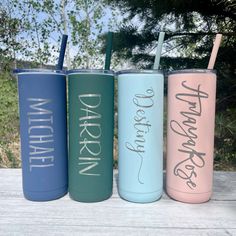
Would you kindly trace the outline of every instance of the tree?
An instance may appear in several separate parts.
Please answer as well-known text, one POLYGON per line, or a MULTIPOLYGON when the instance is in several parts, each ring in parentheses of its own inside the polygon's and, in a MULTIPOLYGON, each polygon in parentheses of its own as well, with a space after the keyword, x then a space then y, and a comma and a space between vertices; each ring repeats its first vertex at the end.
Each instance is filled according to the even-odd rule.
POLYGON ((215 68, 217 69, 219 77, 218 90, 218 98, 224 98, 224 104, 221 105, 225 108, 225 104, 232 107, 232 98, 236 101, 235 81, 233 78, 235 74, 236 63, 234 59, 236 51, 235 47, 236 39, 236 4, 234 1, 212 0, 183 0, 179 1, 171 0, 164 1, 156 0, 147 0, 143 1, 125 0, 120 1, 116 0, 112 0, 111 3, 120 6, 121 11, 127 16, 124 20, 122 25, 114 38, 114 50, 119 58, 131 59, 132 63, 139 67, 151 68, 154 61, 154 54, 159 31, 166 31, 163 56, 161 62, 161 69, 199 68, 206 68, 215 35, 218 32, 223 33, 224 39, 219 52, 215 68), (230 96, 226 101, 225 91, 229 92, 230 96))
POLYGON ((21 44, 18 42, 16 38, 20 31, 20 20, 14 17, 12 13, 13 13, 13 9, 12 5, 4 4, 6 2, 2 1, 0 4, 0 53, 1 65, 1 69, 8 69, 12 62, 14 62, 16 68, 16 52, 21 49, 21 44))
MULTIPOLYGON (((2 0, 0 7, 1 11, 6 12, 5 16, 10 14, 5 9, 11 9, 12 26, 8 33, 14 33, 13 18, 17 24, 18 34, 15 38, 15 45, 22 46, 14 48, 15 56, 24 61, 33 61, 42 67, 46 64, 55 64, 58 55, 58 51, 62 34, 68 34, 69 36, 65 61, 67 66, 90 68, 91 67, 100 67, 103 63, 100 52, 101 43, 99 36, 102 32, 107 31, 108 27, 112 25, 112 15, 106 13, 113 10, 110 8, 108 12, 107 0, 45 0, 41 1, 35 0, 2 0)), ((8 40, 7 45, 10 45, 8 40)))
POLYGON ((158 34, 161 30, 166 32, 163 54, 161 60, 161 69, 168 70, 190 68, 207 68, 207 66, 215 35, 218 31, 223 34, 223 40, 218 55, 215 67, 217 70, 217 96, 216 129, 215 139, 216 149, 216 160, 222 163, 236 164, 236 147, 235 143, 236 137, 236 111, 235 107, 236 101, 236 62, 235 58, 236 52, 236 4, 235 0, 168 0, 164 1, 156 0, 110 0, 110 3, 119 7, 125 17, 121 26, 114 36, 114 51, 117 57, 127 59, 138 68, 152 68, 156 44, 158 39, 158 34))

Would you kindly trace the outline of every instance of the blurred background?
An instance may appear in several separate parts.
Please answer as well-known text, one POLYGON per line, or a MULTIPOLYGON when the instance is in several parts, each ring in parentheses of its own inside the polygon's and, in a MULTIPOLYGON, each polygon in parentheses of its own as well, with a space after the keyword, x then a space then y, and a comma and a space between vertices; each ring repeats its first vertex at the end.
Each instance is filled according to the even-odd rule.
MULTIPOLYGON (((114 31, 113 44, 113 52, 111 69, 115 70, 135 68, 152 68, 157 44, 158 35, 161 30, 166 32, 160 65, 161 69, 165 72, 183 68, 207 68, 208 61, 216 33, 223 33, 223 41, 220 48, 215 66, 218 80, 217 85, 215 140, 215 162, 214 169, 219 170, 236 170, 236 62, 235 58, 236 52, 236 0, 230 0, 130 0, 43 0, 39 1, 33 0, 1 0, 0 5, 0 167, 4 168, 9 167, 15 168, 21 166, 20 157, 18 100, 17 93, 17 80, 12 74, 12 68, 54 68, 57 60, 61 37, 64 33, 69 35, 64 65, 66 69, 79 68, 103 68, 105 56, 105 39, 108 31, 114 31)), ((117 102, 115 97, 115 116, 116 122, 114 142, 114 166, 117 167, 117 102)), ((166 123, 164 137, 166 137, 166 123)), ((166 120, 166 107, 165 109, 165 122, 166 120)))

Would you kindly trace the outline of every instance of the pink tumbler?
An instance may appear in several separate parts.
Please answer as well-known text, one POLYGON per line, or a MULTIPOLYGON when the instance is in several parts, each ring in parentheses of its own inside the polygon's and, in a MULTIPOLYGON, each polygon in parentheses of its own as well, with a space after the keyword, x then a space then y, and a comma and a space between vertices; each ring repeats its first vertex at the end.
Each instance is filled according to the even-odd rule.
POLYGON ((201 203, 209 200, 212 193, 213 171, 214 130, 215 116, 216 75, 215 71, 211 70, 197 70, 185 70, 175 71, 170 74, 168 78, 168 100, 167 147, 167 166, 166 170, 167 180, 166 187, 168 195, 172 198, 181 202, 194 203, 201 203))

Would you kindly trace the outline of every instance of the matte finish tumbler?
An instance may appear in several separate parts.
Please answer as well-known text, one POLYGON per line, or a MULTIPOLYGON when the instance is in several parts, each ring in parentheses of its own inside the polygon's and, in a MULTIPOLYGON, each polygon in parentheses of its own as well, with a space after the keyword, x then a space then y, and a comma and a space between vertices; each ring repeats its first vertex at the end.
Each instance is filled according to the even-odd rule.
POLYGON ((216 79, 215 71, 209 70, 183 70, 171 73, 168 78, 168 99, 167 156, 167 192, 170 197, 179 201, 190 203, 200 203, 208 201, 212 193, 213 167, 214 133, 215 111, 216 79))
POLYGON ((21 152, 23 179, 23 190, 25 198, 34 201, 44 201, 56 199, 61 197, 67 193, 68 180, 67 175, 67 144, 66 111, 66 76, 62 72, 58 72, 46 70, 16 70, 18 81, 20 124, 21 152))
POLYGON ((118 143, 119 155, 119 193, 122 198, 132 202, 139 202, 141 203, 152 202, 159 199, 162 195, 163 181, 163 87, 164 81, 163 74, 157 70, 135 71, 130 70, 118 72, 118 135, 119 139, 118 143))
POLYGON ((110 197, 112 193, 113 173, 113 143, 114 121, 114 75, 112 71, 102 70, 73 70, 68 72, 69 88, 69 174, 69 192, 72 199, 83 202, 96 202, 104 200, 110 197))

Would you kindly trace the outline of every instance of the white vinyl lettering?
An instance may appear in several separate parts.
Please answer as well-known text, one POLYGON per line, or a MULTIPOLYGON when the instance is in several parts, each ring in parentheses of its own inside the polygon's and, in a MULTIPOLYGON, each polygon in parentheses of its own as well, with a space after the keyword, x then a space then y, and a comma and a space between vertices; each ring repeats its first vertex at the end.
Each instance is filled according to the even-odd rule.
POLYGON ((79 119, 79 124, 80 130, 79 137, 83 140, 79 142, 80 148, 80 155, 78 158, 79 174, 83 175, 92 176, 100 176, 96 167, 98 166, 101 159, 100 154, 101 156, 102 149, 100 139, 102 132, 100 121, 102 116, 98 113, 98 109, 101 104, 101 94, 84 94, 78 96, 79 101, 81 106, 80 111, 82 115, 79 119))
POLYGON ((48 99, 38 98, 28 98, 27 101, 29 104, 29 112, 27 113, 28 119, 28 127, 29 149, 29 154, 30 172, 37 168, 48 168, 54 166, 54 155, 53 157, 54 149, 54 137, 53 116, 53 112, 49 108, 51 104, 52 100, 48 99))

